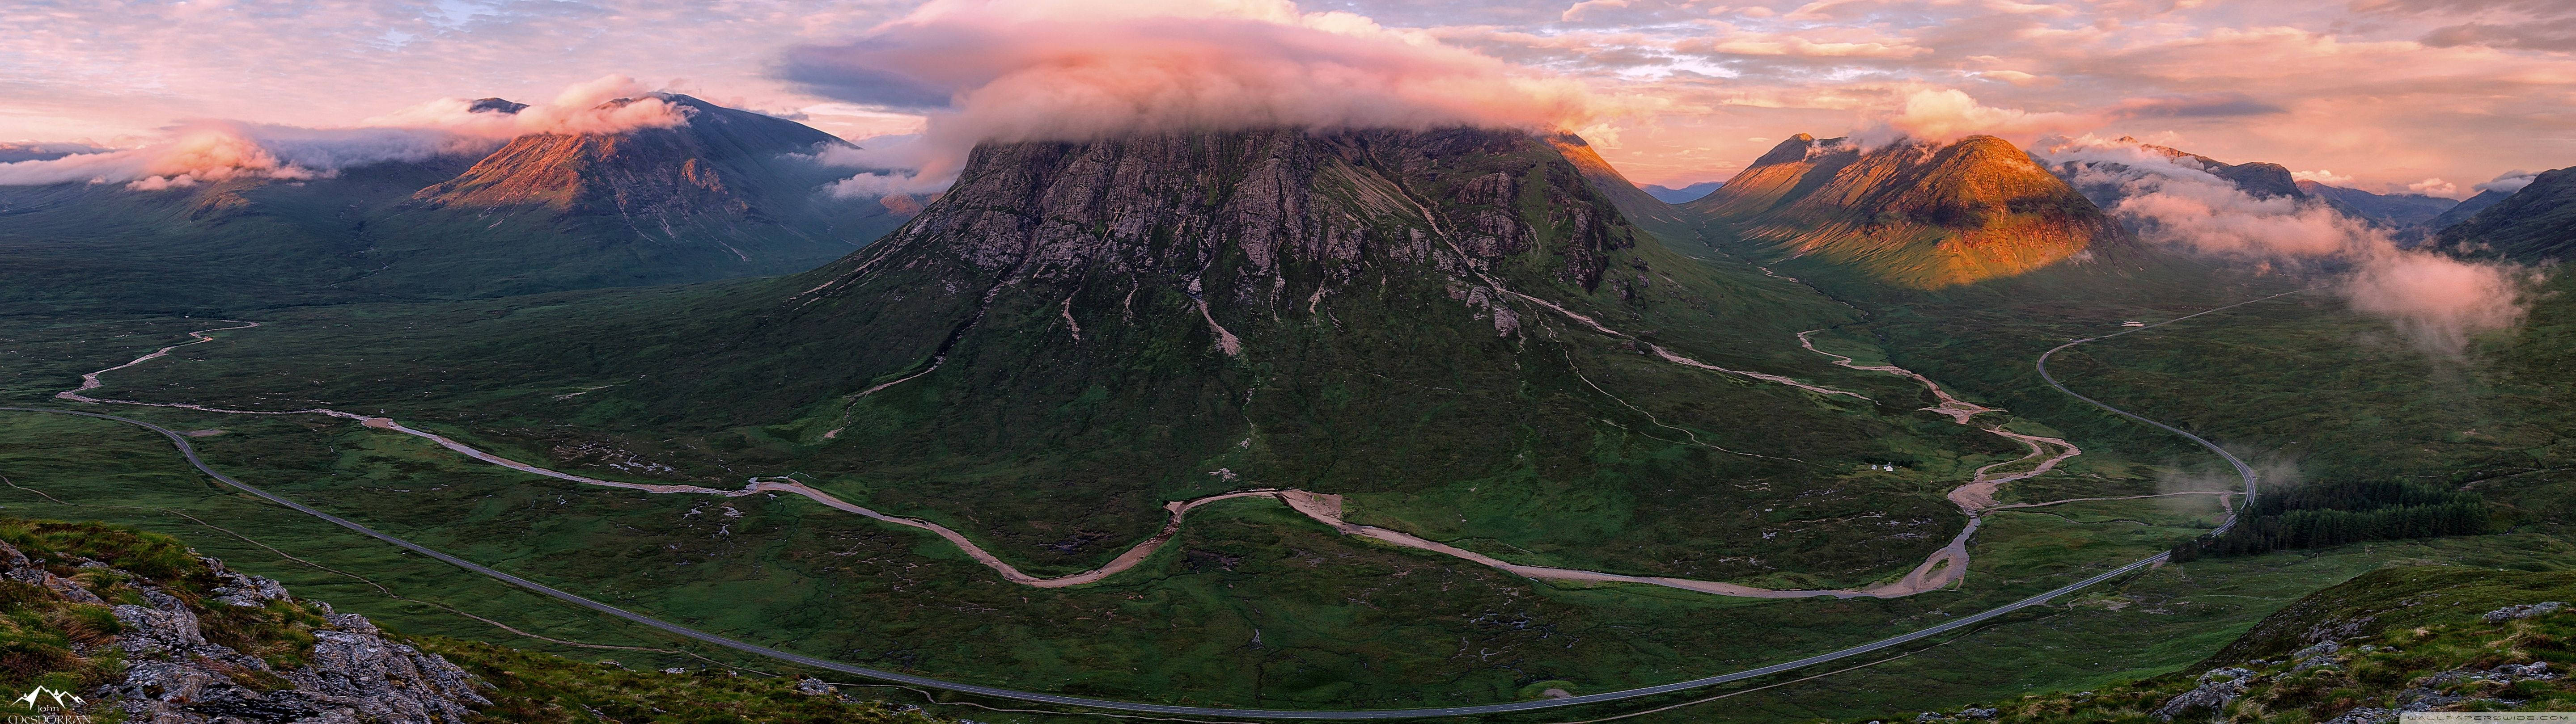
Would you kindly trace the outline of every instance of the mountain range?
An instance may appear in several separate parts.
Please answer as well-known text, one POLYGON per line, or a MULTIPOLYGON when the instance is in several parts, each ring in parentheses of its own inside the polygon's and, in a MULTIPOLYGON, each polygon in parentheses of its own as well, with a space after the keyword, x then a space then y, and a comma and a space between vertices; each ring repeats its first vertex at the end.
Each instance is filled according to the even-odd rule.
POLYGON ((1697 182, 1678 188, 1671 188, 1659 185, 1649 184, 1640 188, 1660 201, 1673 204, 1685 203, 1705 196, 1720 186, 1723 182, 1697 182))
MULTIPOLYGON (((2493 444, 2514 473, 2452 481, 2494 492, 2513 535, 2316 553, 2299 566, 2152 558, 2228 520, 2237 478, 2177 428, 2237 444, 2287 426, 2319 452, 2290 464, 2321 476, 2451 474, 2426 446, 2385 444, 2395 429, 2436 431, 2445 456, 2550 423, 2549 341, 2565 310, 2540 306, 2533 340, 2502 350, 2513 394, 2436 407, 2518 419, 2458 421, 2390 403, 2428 378, 2411 353, 2337 347, 2387 332, 2299 296, 2221 323, 2077 348, 2056 358, 2068 383, 2178 425, 2154 428, 2060 395, 2042 354, 2251 299, 2286 298, 2309 282, 2141 242, 2108 213, 2127 191, 2080 164, 2051 164, 1996 136, 1869 143, 1794 135, 1721 184, 1639 188, 1575 135, 1485 128, 1196 130, 977 145, 952 187, 919 205, 833 197, 823 152, 848 143, 786 120, 661 93, 689 122, 617 133, 524 135, 487 152, 352 167, 326 179, 229 179, 152 192, 91 183, 0 189, 0 275, 13 404, 112 399, 202 445, 212 463, 286 482, 293 497, 573 591, 613 592, 619 606, 828 658, 998 685, 1144 700, 1326 708, 1507 701, 1671 681, 1676 670, 1769 663, 1966 616, 2135 560, 2161 561, 2014 631, 1964 661, 2028 652, 2052 685, 2184 665, 2294 597, 2398 555, 2526 565, 2558 546, 2551 478, 2567 455, 2554 436, 2493 444), (156 347, 90 333, 93 318, 209 343, 110 367, 156 347), (258 329, 155 314, 257 310, 258 329), (1191 502, 1239 498, 1188 519, 1191 502), (1539 568, 1610 574, 1542 579, 1539 568)), ((2561 169, 2439 231, 2436 250, 2540 263, 2575 249, 2576 174, 2561 169)), ((2465 205, 2296 181, 2288 169, 2139 144, 2262 199, 2328 207, 2391 227, 2426 227, 2465 205)), ((127 470, 148 456, 104 442, 98 452, 8 448, 11 465, 170 505, 207 498, 202 483, 127 470)), ((379 573, 411 564, 382 556, 348 565, 379 573)), ((517 114, 527 107, 494 97, 473 112, 517 114)), ((2017 696, 2020 679, 1977 695, 2017 696)))
MULTIPOLYGON (((0 256, 25 273, 0 298, 0 304, 81 299, 102 306, 179 310, 392 298, 447 298, 704 280, 802 271, 856 249, 906 217, 875 199, 832 197, 822 185, 855 172, 818 163, 817 153, 849 143, 792 121, 718 106, 685 95, 657 94, 687 117, 685 124, 608 133, 545 133, 519 136, 491 152, 373 163, 308 180, 249 175, 159 190, 133 190, 117 184, 71 183, 0 188, 0 256)), ((475 103, 476 113, 514 114, 525 106, 497 98, 475 103)))

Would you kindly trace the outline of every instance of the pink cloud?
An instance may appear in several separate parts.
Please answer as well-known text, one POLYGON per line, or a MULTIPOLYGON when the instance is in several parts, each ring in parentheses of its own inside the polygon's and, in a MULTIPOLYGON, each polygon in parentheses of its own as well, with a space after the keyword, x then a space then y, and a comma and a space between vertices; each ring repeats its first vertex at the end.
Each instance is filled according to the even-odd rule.
POLYGON ((1274 126, 1422 128, 1458 124, 1537 129, 1575 128, 1605 113, 1604 102, 1576 81, 1524 69, 1420 35, 1389 30, 1364 17, 1342 12, 1305 13, 1286 0, 1236 0, 1229 2, 1110 2, 1095 0, 937 0, 844 44, 799 47, 790 53, 785 75, 821 93, 854 102, 923 108, 931 117, 925 140, 947 152, 923 172, 932 178, 953 173, 966 148, 983 141, 1078 140, 1141 132, 1274 126))
POLYGON ((2188 161, 2125 144, 2089 137, 2057 140, 2038 152, 2053 165, 2075 164, 2078 186, 2117 185, 2120 199, 2106 211, 2135 228, 2146 241, 2265 264, 2280 261, 2332 265, 2344 269, 2332 282, 2355 310, 2385 318, 2421 348, 2444 357, 2460 356, 2472 335, 2517 325, 2527 312, 2524 294, 2531 277, 2529 271, 2508 265, 2466 261, 2438 253, 2399 248, 2386 231, 2363 224, 2315 200, 2280 196, 2259 199, 2188 161))

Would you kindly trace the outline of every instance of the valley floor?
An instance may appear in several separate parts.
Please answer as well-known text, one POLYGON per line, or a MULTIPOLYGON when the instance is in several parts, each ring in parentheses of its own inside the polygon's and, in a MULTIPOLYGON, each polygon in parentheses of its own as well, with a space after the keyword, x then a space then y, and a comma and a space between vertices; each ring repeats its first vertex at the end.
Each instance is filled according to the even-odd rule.
MULTIPOLYGON (((1204 702, 1306 708, 1331 705, 1398 706, 1520 699, 1551 688, 1581 695, 1741 668, 1934 624, 2155 552, 2224 518, 2227 487, 2193 477, 2206 463, 2136 466, 2148 476, 2108 477, 2139 456, 2132 442, 2086 453, 2089 467, 1973 493, 1959 503, 1982 511, 1982 530, 1959 544, 1967 587, 1893 599, 1718 602, 1683 591, 1615 584, 1534 582, 1492 568, 1452 564, 1494 557, 1462 548, 1436 556, 1348 540, 1317 497, 1295 497, 1289 510, 1215 499, 1100 576, 1098 585, 1035 592, 992 575, 998 559, 924 547, 919 534, 818 517, 776 500, 792 481, 669 501, 581 489, 458 458, 454 437, 378 424, 147 408, 132 415, 188 433, 214 466, 323 508, 501 568, 695 626, 847 660, 1010 686, 1127 699, 1198 691, 1204 702), (1457 641, 1428 652, 1410 642, 1457 641)), ((2193 662, 2296 596, 2384 564, 2412 561, 2557 570, 2576 557, 2554 526, 2526 527, 2496 536, 2373 544, 2168 566, 1887 659, 1857 659, 1818 669, 1865 665, 1823 678, 1758 682, 1720 707, 1689 707, 1637 719, 1770 721, 1845 716, 2108 683, 2193 662)), ((179 535, 192 545, 409 630, 655 665, 765 668, 765 663, 543 600, 208 487, 152 437, 107 423, 22 414, 0 416, 0 498, 13 516, 113 519, 179 535)), ((2 330, 14 368, 0 390, 11 404, 39 404, 91 371, 207 329, 204 320, 130 319, 35 323, 19 317, 2 330)), ((2153 397, 2086 358, 2071 367, 2069 384, 2118 401, 2153 397)), ((2067 433, 2015 421, 2034 456, 2067 433)), ((2514 485, 2565 486, 2564 471, 2515 472, 2514 485)), ((2231 312, 2228 325, 2287 311, 2318 321, 2318 310, 2296 307, 2231 312)), ((1677 696, 1587 710, 1607 715, 1693 700, 1677 696)), ((220 359, 184 347, 170 364, 220 359)), ((1852 369, 1894 368, 1828 352, 1852 369)), ((573 482, 616 482, 559 472, 573 482)))

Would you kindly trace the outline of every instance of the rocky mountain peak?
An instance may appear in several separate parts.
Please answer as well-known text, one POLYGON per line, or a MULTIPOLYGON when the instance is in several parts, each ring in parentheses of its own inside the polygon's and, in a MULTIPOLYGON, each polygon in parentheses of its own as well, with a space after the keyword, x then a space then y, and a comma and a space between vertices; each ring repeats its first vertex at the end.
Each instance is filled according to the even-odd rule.
POLYGON ((1854 265, 1883 280, 1911 286, 1937 287, 2017 274, 2075 256, 2100 241, 2116 238, 2119 232, 2100 209, 2007 140, 1981 134, 1946 143, 1910 140, 1865 150, 1840 139, 1816 140, 1802 133, 1777 146, 1709 196, 1685 205, 1732 224, 1741 236, 1800 255, 1812 254, 1854 265))
POLYGON ((1519 132, 1457 128, 1426 131, 1273 129, 1226 133, 1175 132, 1077 143, 1047 142, 988 144, 975 150, 957 182, 914 220, 856 258, 841 289, 867 271, 894 264, 950 266, 979 285, 1028 281, 1076 285, 1109 278, 1124 284, 1162 285, 1260 307, 1287 308, 1334 293, 1369 273, 1403 267, 1407 276, 1435 274, 1467 280, 1512 258, 1538 259, 1557 281, 1587 289, 1598 285, 1607 266, 1607 252, 1633 243, 1616 210, 1587 187, 1580 171, 1542 140, 1519 132))

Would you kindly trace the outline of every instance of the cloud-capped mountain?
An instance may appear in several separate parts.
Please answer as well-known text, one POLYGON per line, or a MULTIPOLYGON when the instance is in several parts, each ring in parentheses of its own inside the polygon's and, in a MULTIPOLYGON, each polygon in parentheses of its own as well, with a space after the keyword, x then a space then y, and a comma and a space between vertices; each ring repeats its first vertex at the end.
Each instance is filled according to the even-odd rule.
POLYGON ((2446 248, 2467 253, 2490 254, 2520 261, 2563 259, 2576 252, 2576 168, 2566 168, 2540 173, 2526 186, 2459 223, 2439 230, 2436 243, 2446 248))
POLYGON ((2078 146, 2076 152, 2054 155, 2048 168, 2102 208, 2113 208, 2133 190, 2126 184, 2140 172, 2134 164, 2155 165, 2158 160, 2175 167, 2209 173, 2256 200, 2285 198, 2304 201, 2311 198, 2285 165, 2265 162, 2230 164, 2205 156, 2122 136, 2106 145, 2078 146))
MULTIPOLYGON (((900 505, 928 505, 995 522, 976 532, 1050 565, 1089 565, 1086 550, 1048 548, 1070 529, 1107 531, 1113 541, 1161 525, 1153 502, 1257 485, 1297 484, 1350 492, 1391 491, 1464 505, 1454 481, 1495 479, 1647 499, 1645 486, 1710 476, 1779 481, 1777 487, 1705 486, 1636 509, 1638 538, 1615 543, 1675 553, 1638 555, 1629 564, 1670 574, 1739 575, 1753 569, 1678 552, 1714 545, 1781 546, 1706 511, 1754 509, 1805 487, 1811 460, 1876 459, 1889 432, 1925 422, 1854 396, 1830 396, 1731 370, 1810 375, 1833 369, 1786 341, 1849 312, 1816 295, 1786 295, 1752 268, 1695 261, 1632 225, 1565 152, 1581 140, 1453 127, 1434 130, 1160 132, 1084 142, 987 143, 975 150, 955 185, 900 230, 834 264, 682 308, 666 304, 567 317, 632 351, 582 362, 627 382, 547 407, 566 419, 659 420, 657 429, 758 429, 811 455, 805 469, 860 470, 908 483, 874 494, 900 505), (1693 437, 1626 436, 1603 421, 1698 430, 1693 437), (1750 427, 1728 417, 1746 409, 1775 422, 1750 427), (578 410, 595 404, 628 411, 595 419, 578 410)), ((1906 509, 1937 540, 1944 503, 1926 495, 1867 503, 1906 509)), ((562 336, 558 327, 491 332, 529 340, 562 336)), ((1886 561, 1921 556, 1891 538, 1886 561)), ((511 370, 560 370, 580 366, 532 361, 511 370)), ((529 355, 559 354, 548 344, 523 344, 529 355)))
POLYGON ((2014 275, 2074 257, 2097 244, 2118 239, 2121 232, 2098 207, 2009 142, 1990 136, 1971 136, 1951 143, 1899 142, 1881 148, 1864 148, 1842 139, 1819 140, 1801 133, 1777 146, 1708 196, 1683 206, 1731 225, 1739 236, 1794 255, 1810 255, 1859 268, 1880 279, 1905 286, 1934 288, 2014 275))

